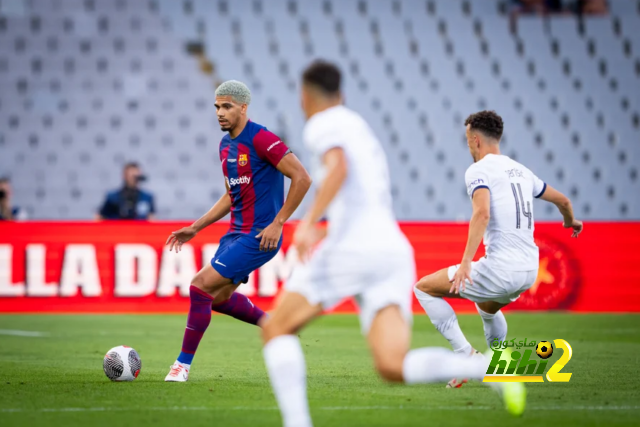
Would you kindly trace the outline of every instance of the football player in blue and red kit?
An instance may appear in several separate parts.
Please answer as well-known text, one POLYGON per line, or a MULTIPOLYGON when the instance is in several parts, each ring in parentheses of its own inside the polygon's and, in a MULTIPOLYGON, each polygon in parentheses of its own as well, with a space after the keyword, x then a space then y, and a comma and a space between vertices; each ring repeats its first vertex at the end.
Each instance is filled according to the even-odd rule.
POLYGON ((189 226, 172 233, 166 243, 170 250, 180 251, 181 246, 196 236, 199 231, 231 213, 230 229, 220 242, 220 246, 211 262, 203 267, 192 280, 190 288, 190 307, 181 352, 164 381, 181 382, 187 381, 192 361, 199 343, 210 322, 212 311, 223 313, 252 324, 261 325, 265 313, 253 305, 247 297, 235 291, 239 284, 246 282, 250 273, 260 267, 273 258, 281 246, 283 225, 300 204, 311 185, 311 178, 298 159, 279 138, 264 127, 249 120, 247 116, 247 109, 251 99, 250 91, 245 84, 232 80, 224 83, 217 88, 215 105, 221 129, 227 132, 220 144, 220 155, 227 191, 206 214, 189 226), (286 200, 284 200, 284 175, 291 179, 291 184, 286 200))

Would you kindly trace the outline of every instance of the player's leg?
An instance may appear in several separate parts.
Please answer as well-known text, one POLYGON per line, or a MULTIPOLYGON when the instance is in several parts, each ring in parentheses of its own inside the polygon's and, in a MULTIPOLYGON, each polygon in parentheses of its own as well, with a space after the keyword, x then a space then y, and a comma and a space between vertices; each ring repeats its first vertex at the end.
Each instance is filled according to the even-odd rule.
POLYGON ((448 302, 442 297, 460 297, 459 295, 448 293, 451 286, 449 274, 449 269, 443 269, 424 277, 415 285, 414 292, 419 302, 435 327, 450 343, 455 353, 469 355, 474 352, 473 348, 464 335, 459 326, 456 314, 448 302))
POLYGON ((208 264, 200 270, 192 280, 189 291, 190 305, 181 351, 165 380, 169 382, 183 382, 188 380, 189 370, 199 344, 203 336, 211 321, 212 305, 214 299, 220 291, 226 288, 231 284, 229 279, 222 276, 208 264))
POLYGON ((248 297, 235 291, 239 284, 247 281, 250 274, 272 259, 280 248, 281 241, 276 251, 266 252, 259 249, 260 241, 249 235, 231 235, 225 237, 211 263, 212 267, 222 276, 230 279, 230 284, 219 291, 213 304, 213 311, 228 315, 244 322, 256 325, 260 325, 265 318, 265 312, 254 305, 248 297))
POLYGON ((395 382, 403 382, 410 384, 444 382, 455 376, 471 378, 481 380, 486 372, 487 364, 485 360, 454 353, 448 349, 434 347, 417 349, 409 351, 410 339, 409 325, 398 305, 389 305, 379 310, 373 319, 367 337, 376 368, 384 380, 395 382))
POLYGON ((266 313, 261 309, 253 304, 249 298, 245 295, 235 291, 238 285, 231 285, 221 290, 212 303, 212 310, 219 313, 227 315, 244 322, 255 325, 260 327, 266 318, 266 313))
MULTIPOLYGON (((401 382, 408 384, 421 384, 447 381, 450 377, 462 377, 475 379, 481 381, 485 374, 488 364, 485 358, 468 357, 443 348, 429 347, 407 351, 409 347, 409 326, 402 311, 398 305, 390 305, 379 310, 372 321, 368 335, 368 339, 377 368, 382 377, 388 381, 401 382)), ((482 383, 489 386, 499 393, 508 412, 518 416, 524 412, 526 401, 526 392, 522 383, 482 383)))
POLYGON ((263 353, 271 384, 280 409, 285 427, 303 427, 312 425, 308 405, 306 385, 306 367, 301 345, 296 334, 300 329, 315 317, 321 313, 322 309, 319 304, 312 304, 301 294, 294 292, 286 292, 281 298, 278 307, 266 321, 262 331, 264 343, 263 353))
POLYGON ((482 319, 484 332, 488 347, 491 348, 491 344, 494 340, 505 341, 507 334, 507 322, 501 309, 510 303, 518 299, 521 294, 527 290, 535 283, 537 276, 537 270, 510 272, 490 268, 481 261, 476 264, 476 272, 483 285, 482 290, 484 298, 478 299, 476 295, 469 298, 476 303, 476 307, 482 319))
POLYGON ((507 323, 504 315, 500 309, 508 305, 499 302, 491 301, 486 302, 480 302, 475 304, 478 312, 482 318, 485 337, 488 347, 491 348, 491 344, 494 340, 505 341, 507 334, 507 323))

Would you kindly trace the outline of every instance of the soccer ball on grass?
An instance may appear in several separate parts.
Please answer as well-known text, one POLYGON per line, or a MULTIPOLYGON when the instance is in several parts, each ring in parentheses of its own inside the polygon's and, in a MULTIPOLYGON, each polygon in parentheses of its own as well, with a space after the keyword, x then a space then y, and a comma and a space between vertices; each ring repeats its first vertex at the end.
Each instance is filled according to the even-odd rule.
POLYGON ((103 364, 103 368, 106 376, 113 381, 134 381, 138 376, 141 369, 141 360, 138 354, 133 348, 126 346, 118 346, 109 350, 104 357, 103 364))

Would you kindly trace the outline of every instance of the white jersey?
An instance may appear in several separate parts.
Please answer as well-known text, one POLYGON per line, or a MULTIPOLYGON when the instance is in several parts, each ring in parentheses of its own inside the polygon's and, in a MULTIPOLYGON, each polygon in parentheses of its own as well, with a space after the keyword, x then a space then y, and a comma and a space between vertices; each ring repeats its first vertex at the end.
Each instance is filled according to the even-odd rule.
POLYGON ((343 106, 336 106, 313 115, 306 124, 303 133, 305 145, 313 154, 313 163, 312 171, 315 183, 323 182, 326 172, 322 164, 323 155, 329 150, 338 147, 343 148, 348 164, 348 175, 341 189, 329 206, 326 213, 328 224, 327 244, 354 248, 393 251, 397 244, 406 245, 406 239, 400 230, 393 214, 389 174, 386 157, 381 145, 370 127, 359 114, 343 106))
POLYGON ((494 268, 507 271, 526 271, 537 270, 539 265, 539 252, 533 238, 534 228, 533 199, 542 196, 547 185, 523 165, 503 155, 489 154, 468 168, 465 175, 468 194, 471 198, 477 189, 488 188, 490 192, 490 219, 484 236, 488 265, 494 268))
POLYGON ((321 162, 327 150, 340 147, 344 152, 348 165, 347 176, 341 188, 328 207, 326 214, 328 221, 327 238, 321 243, 307 262, 296 266, 285 286, 287 290, 304 296, 311 305, 320 304, 326 311, 334 307, 346 298, 353 296, 360 309, 360 320, 363 332, 367 333, 373 321, 382 308, 392 305, 398 306, 408 324, 412 320, 412 289, 416 281, 415 258, 412 247, 400 229, 393 214, 389 175, 386 157, 379 142, 371 129, 360 115, 343 106, 336 106, 316 114, 309 119, 304 130, 304 141, 313 155, 314 164, 312 170, 316 182, 323 182, 326 171, 321 162))

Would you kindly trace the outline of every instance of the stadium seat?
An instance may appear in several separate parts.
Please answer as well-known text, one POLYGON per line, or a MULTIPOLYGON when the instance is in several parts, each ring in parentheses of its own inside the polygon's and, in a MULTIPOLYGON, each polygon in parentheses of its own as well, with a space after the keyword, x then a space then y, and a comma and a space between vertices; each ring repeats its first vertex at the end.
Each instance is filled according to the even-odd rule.
MULTIPOLYGON (((640 53, 640 17, 637 0, 611 0, 611 17, 585 17, 581 25, 574 17, 519 17, 515 33, 510 33, 508 18, 500 14, 499 1, 432 0, 424 3, 405 0, 292 1, 288 0, 163 0, 138 2, 63 0, 58 8, 45 0, 3 1, 0 11, 0 172, 13 176, 17 203, 27 207, 33 218, 91 218, 106 191, 119 185, 122 165, 129 160, 139 160, 150 179, 146 187, 155 192, 160 218, 185 219, 200 215, 224 190, 218 158, 219 131, 212 102, 215 80, 237 79, 246 81, 255 93, 249 116, 280 134, 306 164, 307 157, 302 144, 303 118, 298 106, 299 73, 312 58, 336 60, 345 73, 345 102, 368 120, 388 153, 396 212, 400 219, 453 220, 469 218, 470 206, 464 185, 464 173, 471 161, 464 137, 464 117, 481 108, 495 109, 505 118, 504 152, 524 162, 544 179, 576 198, 576 210, 587 219, 640 219, 639 202, 624 195, 640 193, 637 165, 640 158, 639 131, 640 95, 627 89, 638 86, 640 53), (213 76, 201 74, 197 61, 185 52, 187 42, 202 41, 217 73, 213 76)), ((553 209, 536 208, 537 219, 558 219, 553 209)))

